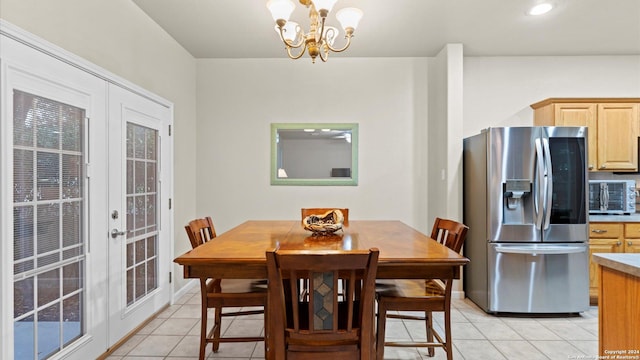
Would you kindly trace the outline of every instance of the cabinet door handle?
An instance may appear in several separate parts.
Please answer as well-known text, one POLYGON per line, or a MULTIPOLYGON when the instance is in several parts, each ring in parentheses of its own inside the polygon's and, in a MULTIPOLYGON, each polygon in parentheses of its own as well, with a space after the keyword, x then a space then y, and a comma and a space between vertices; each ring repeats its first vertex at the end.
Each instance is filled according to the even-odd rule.
POLYGON ((593 170, 594 167, 593 164, 589 164, 588 168, 589 170, 593 170))
POLYGON ((619 241, 615 244, 618 246, 622 245, 622 243, 623 242, 619 241))
POLYGON ((606 231, 608 230, 597 229, 593 229, 592 232, 595 233, 600 234, 608 232, 606 231))
POLYGON ((628 241, 627 244, 628 246, 632 246, 633 245, 631 241, 628 241))

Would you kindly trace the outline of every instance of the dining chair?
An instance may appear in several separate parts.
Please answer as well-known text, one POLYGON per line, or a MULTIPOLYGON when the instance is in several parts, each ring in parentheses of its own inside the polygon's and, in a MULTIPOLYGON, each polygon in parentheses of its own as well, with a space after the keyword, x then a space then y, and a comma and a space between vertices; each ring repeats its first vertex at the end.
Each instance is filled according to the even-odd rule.
MULTIPOLYGON (((376 292, 376 298, 378 302, 377 322, 378 326, 377 339, 377 359, 384 359, 384 346, 421 347, 428 347, 428 356, 434 356, 434 347, 442 347, 445 351, 448 360, 453 359, 452 348, 450 309, 451 303, 452 279, 420 279, 418 280, 393 280, 380 283, 376 292), (385 342, 386 318, 395 318, 425 321, 426 329, 426 341, 393 341, 385 342), (434 329, 432 311, 444 312, 444 338, 434 329), (403 313, 403 311, 424 312, 424 316, 419 316, 403 313), (390 314, 389 311, 397 311, 401 313, 390 314)), ((458 253, 461 251, 468 229, 466 225, 452 220, 436 218, 432 229, 431 238, 458 253)))
POLYGON ((379 254, 379 250, 374 248, 369 250, 267 250, 266 255, 269 286, 269 304, 271 328, 269 334, 273 348, 269 349, 276 359, 334 360, 351 359, 373 359, 375 350, 375 279, 379 254), (350 283, 348 294, 340 300, 336 290, 339 279, 344 279, 350 283), (299 298, 299 288, 300 280, 308 280, 310 296, 304 299, 299 298), (354 292, 356 282, 361 282, 362 291, 358 299, 354 292))
MULTIPOLYGON (((199 359, 204 359, 207 344, 212 342, 213 352, 217 352, 221 342, 247 342, 264 341, 264 337, 257 336, 221 337, 222 317, 228 317, 258 314, 263 314, 267 299, 267 293, 266 286, 261 286, 258 281, 239 279, 204 279, 200 278, 201 296, 201 323, 199 359), (207 321, 209 308, 214 308, 214 326, 208 331, 207 321), (252 310, 238 310, 223 312, 223 308, 237 308, 252 307, 252 310)), ((192 220, 185 226, 191 245, 195 248, 215 239, 216 235, 215 228, 211 216, 192 220)))

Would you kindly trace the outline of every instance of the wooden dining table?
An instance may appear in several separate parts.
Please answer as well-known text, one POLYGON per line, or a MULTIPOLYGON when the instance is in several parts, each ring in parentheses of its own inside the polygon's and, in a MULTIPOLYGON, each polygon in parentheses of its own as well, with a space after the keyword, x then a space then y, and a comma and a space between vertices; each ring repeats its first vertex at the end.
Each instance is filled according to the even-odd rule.
POLYGON ((204 244, 177 257, 174 261, 184 267, 184 278, 259 279, 267 279, 267 273, 265 253, 267 249, 324 250, 364 250, 372 248, 379 248, 379 258, 376 278, 381 279, 426 279, 430 278, 449 279, 459 279, 462 266, 470 261, 466 258, 444 246, 417 230, 399 221, 385 220, 349 221, 342 229, 331 235, 316 236, 305 230, 300 220, 251 220, 245 222, 204 244))

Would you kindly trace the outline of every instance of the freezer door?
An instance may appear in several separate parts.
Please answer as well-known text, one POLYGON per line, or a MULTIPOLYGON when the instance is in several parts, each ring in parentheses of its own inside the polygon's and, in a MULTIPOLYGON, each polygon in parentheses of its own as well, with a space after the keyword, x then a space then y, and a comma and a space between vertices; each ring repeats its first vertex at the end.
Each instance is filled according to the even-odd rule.
MULTIPOLYGON (((541 229, 543 202, 541 189, 543 189, 542 178, 537 170, 540 166, 538 153, 536 149, 536 139, 540 139, 543 129, 539 127, 508 127, 506 128, 490 128, 487 133, 487 140, 486 189, 477 189, 485 193, 487 206, 486 212, 475 210, 474 216, 486 216, 487 226, 487 236, 486 240, 499 242, 504 241, 538 242, 542 240, 541 229)), ((465 181, 472 182, 472 175, 465 173, 465 181)), ((474 164, 466 166, 465 170, 474 170, 474 164)), ((472 187, 464 190, 476 191, 472 187)))
POLYGON ((529 313, 575 313, 586 311, 589 306, 589 284, 588 247, 587 243, 557 244, 490 244, 488 246, 488 288, 489 296, 488 312, 529 313))

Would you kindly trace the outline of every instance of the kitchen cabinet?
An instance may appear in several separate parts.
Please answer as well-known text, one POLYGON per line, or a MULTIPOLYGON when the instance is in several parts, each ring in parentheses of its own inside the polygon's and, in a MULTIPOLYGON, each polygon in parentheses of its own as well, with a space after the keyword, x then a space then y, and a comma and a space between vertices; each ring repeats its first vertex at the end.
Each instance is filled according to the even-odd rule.
POLYGON ((636 98, 623 99, 559 98, 552 98, 530 105, 534 110, 534 126, 588 126, 588 167, 590 171, 601 171, 632 172, 638 170, 638 140, 640 124, 640 99, 636 98))
POLYGON ((599 278, 598 268, 592 257, 593 253, 616 253, 623 252, 624 228, 624 224, 620 223, 590 223, 589 228, 590 237, 589 242, 589 290, 590 298, 592 304, 597 302, 599 278))
POLYGON ((598 334, 599 354, 600 358, 615 358, 636 359, 640 358, 640 328, 636 322, 640 317, 640 307, 637 306, 640 300, 640 259, 630 254, 597 254, 593 259, 598 265, 600 276, 598 308, 598 334))
POLYGON ((640 223, 599 223, 591 222, 589 228, 590 232, 589 251, 589 255, 590 259, 589 268, 590 299, 592 304, 597 302, 600 281, 598 268, 592 257, 593 253, 640 253, 640 223))
POLYGON ((626 253, 640 253, 640 223, 626 223, 625 226, 624 251, 626 253))

